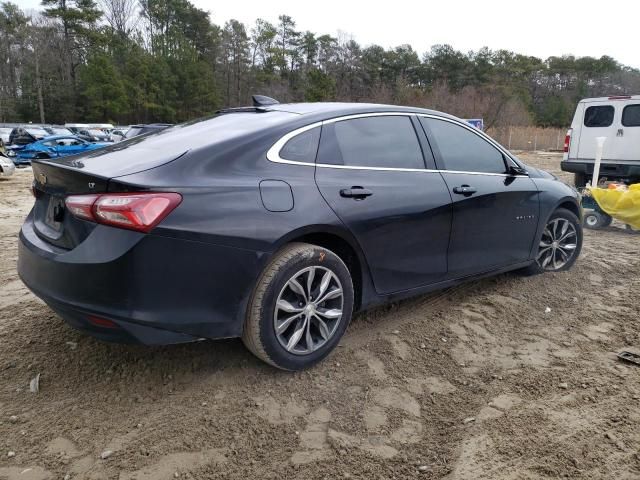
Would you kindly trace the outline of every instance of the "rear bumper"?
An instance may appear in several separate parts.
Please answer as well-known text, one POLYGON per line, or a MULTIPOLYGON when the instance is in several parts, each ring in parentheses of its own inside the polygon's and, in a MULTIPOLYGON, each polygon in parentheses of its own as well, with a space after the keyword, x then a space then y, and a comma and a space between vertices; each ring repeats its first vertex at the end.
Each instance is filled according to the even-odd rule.
MULTIPOLYGON (((617 163, 602 163, 600 169, 600 175, 618 178, 631 178, 635 177, 640 178, 640 159, 637 164, 617 163)), ((561 170, 563 171, 575 173, 581 173, 592 176, 594 167, 594 160, 563 160, 561 163, 561 170)))
POLYGON ((260 252, 135 232, 98 225, 82 243, 72 250, 61 250, 43 241, 35 232, 31 213, 22 228, 19 241, 18 273, 25 284, 71 325, 104 340, 150 344, 165 344, 191 341, 201 338, 227 338, 241 335, 246 305, 259 271, 262 256, 260 252), (116 324, 117 329, 92 324, 91 317, 108 320, 116 324))

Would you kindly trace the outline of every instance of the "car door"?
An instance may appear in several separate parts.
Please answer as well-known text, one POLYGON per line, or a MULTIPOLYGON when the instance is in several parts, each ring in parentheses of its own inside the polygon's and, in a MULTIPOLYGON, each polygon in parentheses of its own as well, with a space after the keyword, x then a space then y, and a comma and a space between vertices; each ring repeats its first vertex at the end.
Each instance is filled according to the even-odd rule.
POLYGON ((56 140, 48 140, 46 141, 42 141, 38 144, 40 145, 39 150, 44 153, 50 157, 54 158, 58 156, 57 150, 58 146, 57 145, 56 140))
POLYGON ((451 221, 451 199, 446 185, 439 173, 435 172, 431 152, 425 149, 430 170, 425 169, 424 146, 419 140, 418 133, 426 141, 424 133, 415 129, 420 126, 410 114, 368 115, 332 120, 323 124, 316 165, 316 183, 325 200, 355 237, 366 257, 376 290, 383 294, 409 289, 442 280, 447 274, 447 251, 451 221))
POLYGON ((448 257, 449 277, 456 278, 483 272, 525 261, 529 259, 537 229, 539 210, 539 195, 536 185, 527 175, 507 173, 511 160, 476 129, 448 119, 427 117, 420 117, 435 154, 437 164, 451 194, 453 202, 453 215, 448 257))

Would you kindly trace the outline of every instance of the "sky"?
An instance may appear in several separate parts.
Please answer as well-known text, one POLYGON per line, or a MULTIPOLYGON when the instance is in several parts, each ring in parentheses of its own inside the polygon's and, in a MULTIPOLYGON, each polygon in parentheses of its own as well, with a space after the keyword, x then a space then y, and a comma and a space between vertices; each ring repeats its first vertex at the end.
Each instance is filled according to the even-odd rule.
MULTIPOLYGON (((383 1, 315 0, 190 0, 198 7, 209 12, 214 23, 221 25, 233 18, 242 21, 249 31, 257 17, 276 23, 279 14, 287 14, 293 18, 299 30, 337 36, 339 32, 354 39, 364 46, 376 43, 387 48, 409 43, 421 56, 431 45, 447 43, 464 52, 486 46, 492 49, 505 49, 542 58, 567 54, 599 57, 606 54, 625 64, 640 69, 640 52, 637 33, 640 16, 640 0, 595 1, 591 0, 538 0, 529 2, 488 0, 447 0, 427 1, 389 0, 383 1)), ((39 8, 39 0, 13 0, 24 8, 39 8)))

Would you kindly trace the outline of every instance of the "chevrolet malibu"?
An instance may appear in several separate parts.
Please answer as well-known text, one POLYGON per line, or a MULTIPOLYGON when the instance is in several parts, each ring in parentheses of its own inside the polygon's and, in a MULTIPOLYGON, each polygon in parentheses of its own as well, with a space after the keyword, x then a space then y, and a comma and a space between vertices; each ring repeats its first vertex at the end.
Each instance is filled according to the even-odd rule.
POLYGON ((518 269, 529 274, 564 271, 575 263, 582 245, 581 211, 577 192, 547 173, 525 165, 489 137, 455 117, 425 109, 365 104, 280 104, 266 97, 254 97, 254 106, 220 111, 213 117, 171 127, 76 156, 33 162, 35 204, 21 229, 18 269, 23 282, 71 325, 103 340, 154 345, 239 336, 254 355, 274 366, 296 371, 321 361, 337 346, 355 311, 478 278, 518 269))

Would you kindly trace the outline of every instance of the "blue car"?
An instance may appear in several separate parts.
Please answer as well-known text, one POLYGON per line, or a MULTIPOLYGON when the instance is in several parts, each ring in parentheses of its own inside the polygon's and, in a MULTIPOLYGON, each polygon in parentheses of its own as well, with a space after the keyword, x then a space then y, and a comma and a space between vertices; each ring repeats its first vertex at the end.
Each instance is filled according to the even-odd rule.
POLYGON ((70 135, 52 135, 27 145, 10 147, 7 153, 16 165, 29 165, 32 159, 42 159, 55 158, 78 154, 101 148, 111 143, 90 143, 76 136, 70 135))

